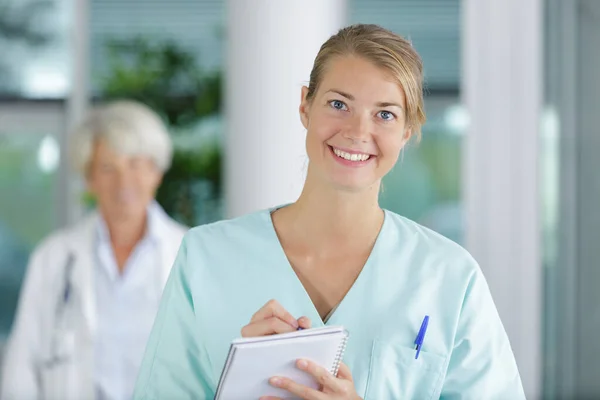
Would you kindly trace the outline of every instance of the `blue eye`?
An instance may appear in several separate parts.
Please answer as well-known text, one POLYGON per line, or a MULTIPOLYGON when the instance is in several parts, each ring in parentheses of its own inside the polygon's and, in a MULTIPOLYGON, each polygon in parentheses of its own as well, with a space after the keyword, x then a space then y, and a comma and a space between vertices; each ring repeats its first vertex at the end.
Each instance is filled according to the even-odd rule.
POLYGON ((390 121, 394 119, 395 117, 396 116, 392 113, 388 111, 381 111, 378 113, 380 117, 381 118, 385 121, 390 121))
POLYGON ((333 100, 329 102, 330 106, 338 110, 345 110, 347 109, 345 104, 341 101, 337 100, 333 100))

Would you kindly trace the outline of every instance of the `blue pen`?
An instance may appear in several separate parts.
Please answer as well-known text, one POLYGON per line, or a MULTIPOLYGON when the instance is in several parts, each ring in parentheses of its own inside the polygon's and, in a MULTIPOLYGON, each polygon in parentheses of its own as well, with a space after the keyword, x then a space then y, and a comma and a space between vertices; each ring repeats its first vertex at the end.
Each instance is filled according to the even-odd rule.
POLYGON ((416 354, 415 359, 418 359, 423 343, 424 339, 427 329, 429 320, 429 316, 426 315, 423 321, 417 336, 415 340, 416 349, 416 354))

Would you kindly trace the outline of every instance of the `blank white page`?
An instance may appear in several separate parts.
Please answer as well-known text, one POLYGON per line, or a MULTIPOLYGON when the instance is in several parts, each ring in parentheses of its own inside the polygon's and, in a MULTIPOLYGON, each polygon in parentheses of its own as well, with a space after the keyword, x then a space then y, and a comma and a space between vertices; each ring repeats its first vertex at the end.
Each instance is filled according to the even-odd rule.
POLYGON ((282 376, 290 378, 299 383, 314 388, 319 388, 312 376, 298 369, 295 364, 298 359, 303 358, 311 360, 332 372, 336 369, 345 348, 347 333, 342 327, 335 327, 324 330, 318 328, 286 334, 263 337, 257 340, 256 338, 237 340, 233 342, 228 359, 224 368, 217 394, 216 399, 221 400, 238 400, 256 398, 263 396, 276 396, 286 399, 294 399, 290 393, 271 386, 267 381, 274 376, 282 376))

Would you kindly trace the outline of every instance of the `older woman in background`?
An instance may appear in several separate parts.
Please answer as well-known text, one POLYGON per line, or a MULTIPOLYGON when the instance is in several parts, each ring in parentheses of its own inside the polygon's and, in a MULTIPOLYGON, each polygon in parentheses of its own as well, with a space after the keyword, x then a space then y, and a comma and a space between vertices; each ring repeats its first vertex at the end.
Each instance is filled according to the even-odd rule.
POLYGON ((31 256, 13 330, 8 343, 0 387, 2 400, 57 399, 97 399, 123 400, 131 397, 137 373, 165 283, 186 229, 171 219, 154 200, 155 193, 171 161, 172 147, 168 133, 160 118, 144 105, 128 101, 119 101, 96 108, 72 135, 75 164, 85 177, 88 188, 97 200, 97 210, 73 226, 52 234, 40 244, 31 256))

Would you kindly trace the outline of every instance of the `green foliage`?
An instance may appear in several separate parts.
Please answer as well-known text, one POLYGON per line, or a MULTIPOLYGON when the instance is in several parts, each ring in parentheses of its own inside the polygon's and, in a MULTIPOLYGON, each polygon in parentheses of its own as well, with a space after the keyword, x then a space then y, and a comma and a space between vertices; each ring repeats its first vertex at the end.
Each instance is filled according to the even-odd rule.
POLYGON ((194 188, 199 181, 206 181, 211 183, 210 188, 203 188, 210 193, 204 193, 204 198, 219 199, 221 195, 221 152, 218 143, 212 143, 197 150, 178 151, 174 155, 171 168, 165 175, 156 197, 158 202, 162 205, 168 213, 191 225, 198 223, 197 209, 196 204, 199 198, 194 192, 194 188))
POLYGON ((85 208, 85 209, 89 210, 95 208, 97 200, 95 196, 91 193, 89 191, 85 191, 82 195, 81 200, 82 203, 85 208))
POLYGON ((414 220, 419 221, 438 206, 442 204, 455 204, 460 202, 461 174, 461 138, 455 135, 451 135, 443 131, 428 131, 418 145, 411 141, 393 170, 383 179, 383 189, 380 199, 380 204, 384 207, 414 220))
MULTIPOLYGON (((203 118, 219 112, 221 108, 222 85, 220 72, 203 73, 198 66, 196 56, 170 41, 156 43, 140 37, 127 40, 112 40, 107 43, 107 48, 110 70, 102 82, 102 98, 106 100, 127 98, 137 100, 151 107, 162 116, 174 135, 179 131, 192 127, 203 118)), ((162 184, 157 193, 157 200, 171 216, 190 226, 196 225, 200 219, 198 203, 204 201, 211 201, 221 198, 221 148, 216 140, 199 148, 175 149, 171 168, 165 175, 162 184), (202 193, 198 195, 198 187, 201 182, 209 182, 209 187, 202 186, 202 193)))
POLYGON ((424 140, 421 145, 420 152, 422 158, 424 162, 430 169, 433 187, 435 187, 437 195, 436 200, 438 202, 459 201, 461 195, 460 191, 461 185, 461 142, 460 137, 441 133, 436 133, 432 139, 424 140))
POLYGON ((138 37, 128 40, 112 40, 107 43, 108 61, 110 73, 103 82, 103 96, 106 100, 125 97, 143 102, 161 114, 171 127, 180 128, 196 123, 200 118, 219 112, 221 103, 221 78, 220 73, 203 74, 197 65, 196 57, 172 42, 151 43, 148 39, 138 37))

